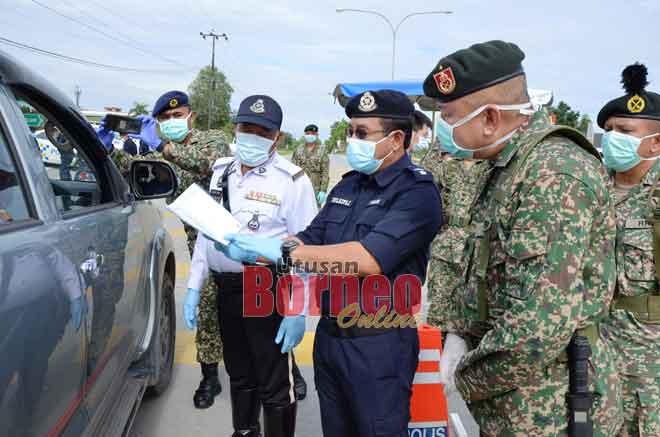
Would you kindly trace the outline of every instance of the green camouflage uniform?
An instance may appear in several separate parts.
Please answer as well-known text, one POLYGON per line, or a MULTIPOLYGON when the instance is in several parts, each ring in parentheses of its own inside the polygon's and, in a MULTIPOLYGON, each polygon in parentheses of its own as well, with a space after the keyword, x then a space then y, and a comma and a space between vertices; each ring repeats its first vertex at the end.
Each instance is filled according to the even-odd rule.
POLYGON ((327 193, 329 178, 329 157, 323 145, 317 144, 312 150, 304 143, 294 151, 292 158, 293 163, 303 169, 312 182, 315 194, 322 191, 327 193))
POLYGON ((654 201, 650 194, 654 183, 660 176, 660 160, 646 175, 640 184, 634 187, 625 195, 614 200, 617 220, 616 259, 617 265, 617 284, 613 306, 608 319, 603 328, 605 338, 611 343, 618 354, 623 391, 624 425, 620 436, 660 436, 660 321, 649 322, 644 320, 644 316, 617 307, 617 298, 654 295, 658 295, 658 286, 655 276, 655 261, 653 247, 652 226, 647 220, 653 211, 654 201))
POLYGON ((592 345, 589 380, 590 390, 598 394, 593 406, 594 436, 613 436, 622 424, 619 383, 612 352, 598 336, 597 324, 607 313, 614 289, 615 277, 614 249, 615 231, 614 213, 607 188, 607 176, 597 159, 562 135, 549 136, 539 143, 537 139, 552 128, 546 113, 540 110, 512 139, 494 163, 494 168, 473 210, 472 223, 473 231, 465 249, 468 271, 465 283, 457 294, 461 313, 466 320, 461 334, 472 348, 458 364, 455 383, 485 436, 567 436, 567 409, 565 397, 568 390, 569 374, 564 352, 575 330, 591 327, 592 345))
POLYGON ((442 160, 439 151, 432 151, 426 155, 421 164, 431 172, 441 193, 443 205, 443 225, 432 244, 427 283, 429 308, 427 314, 427 323, 440 328, 443 334, 456 331, 455 324, 460 322, 461 318, 453 296, 455 291, 465 274, 465 263, 463 259, 463 250, 469 235, 468 227, 471 207, 477 199, 478 188, 489 173, 490 161, 470 161, 459 159, 442 160))
MULTIPOLYGON (((218 130, 212 130, 204 131, 193 129, 190 143, 186 145, 174 142, 174 148, 167 154, 155 152, 144 156, 131 156, 116 150, 111 155, 122 174, 126 175, 131 161, 139 159, 162 160, 171 164, 179 178, 179 187, 174 197, 178 196, 191 185, 195 183, 208 191, 213 171, 213 165, 216 160, 230 155, 228 144, 225 134, 218 130)), ((217 316, 216 293, 216 287, 213 281, 207 281, 206 285, 200 291, 200 299, 196 337, 197 353, 197 360, 201 363, 218 363, 222 357, 222 344, 220 338, 217 316)), ((189 251, 193 253, 197 234, 194 228, 184 225, 187 236, 189 251)))

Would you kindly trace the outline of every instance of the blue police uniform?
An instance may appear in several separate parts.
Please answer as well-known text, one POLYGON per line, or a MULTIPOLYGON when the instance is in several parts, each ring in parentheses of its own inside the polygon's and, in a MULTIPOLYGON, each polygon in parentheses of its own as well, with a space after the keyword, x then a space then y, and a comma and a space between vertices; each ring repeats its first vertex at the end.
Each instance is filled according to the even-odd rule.
MULTIPOLYGON (((323 432, 327 437, 407 436, 407 429, 412 383, 418 362, 419 344, 417 330, 413 328, 341 328, 330 314, 327 293, 321 295, 322 316, 317 329, 314 348, 315 380, 320 401, 323 432)), ((412 163, 406 153, 399 160, 380 172, 370 176, 354 171, 345 174, 329 195, 326 205, 308 227, 296 236, 306 245, 324 245, 358 241, 376 260, 392 285, 399 275, 411 274, 418 276, 422 284, 425 279, 430 245, 441 224, 442 210, 440 196, 430 173, 412 163)), ((374 92, 369 96, 385 110, 387 103, 386 97, 374 92)))

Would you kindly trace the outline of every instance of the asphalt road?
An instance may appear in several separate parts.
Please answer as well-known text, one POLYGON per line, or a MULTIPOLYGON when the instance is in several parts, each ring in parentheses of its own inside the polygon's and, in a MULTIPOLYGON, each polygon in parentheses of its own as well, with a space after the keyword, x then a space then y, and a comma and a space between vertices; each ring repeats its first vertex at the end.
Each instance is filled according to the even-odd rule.
MULTIPOLYGON (((177 313, 177 332, 174 374, 171 386, 161 398, 145 399, 138 413, 132 429, 131 437, 175 437, 184 436, 207 437, 230 436, 233 431, 231 425, 231 413, 228 389, 228 378, 222 367, 220 373, 223 391, 216 399, 215 404, 207 410, 196 410, 193 406, 192 397, 201 377, 199 367, 195 360, 194 334, 186 330, 181 314, 190 264, 183 228, 179 220, 167 211, 165 215, 169 230, 175 241, 178 259, 184 260, 177 266, 177 275, 175 296, 177 313)), ((321 431, 318 401, 313 382, 312 353, 313 335, 318 318, 308 317, 305 338, 296 350, 296 359, 308 384, 308 398, 299 404, 298 411, 297 435, 303 437, 321 437, 321 431)), ((467 431, 466 436, 478 436, 478 429, 460 397, 452 396, 448 400, 449 412, 458 414, 463 425, 467 431)), ((348 168, 342 155, 333 155, 331 159, 331 185, 334 185, 348 168)), ((452 436, 464 437, 456 432, 452 432, 452 436)))

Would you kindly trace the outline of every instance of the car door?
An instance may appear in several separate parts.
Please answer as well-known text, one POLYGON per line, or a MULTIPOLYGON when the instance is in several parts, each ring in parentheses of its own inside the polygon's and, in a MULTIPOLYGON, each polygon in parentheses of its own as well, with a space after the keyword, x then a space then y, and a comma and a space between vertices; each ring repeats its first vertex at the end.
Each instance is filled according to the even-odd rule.
POLYGON ((61 434, 70 422, 81 422, 77 407, 81 404, 85 371, 85 328, 84 323, 85 301, 85 282, 77 267, 71 245, 62 243, 62 225, 56 221, 53 195, 39 190, 47 185, 47 178, 30 164, 40 159, 36 146, 31 144, 23 126, 19 124, 23 116, 17 116, 6 89, 0 83, 0 358, 0 436, 36 436, 61 434))
POLYGON ((146 263, 145 240, 134 202, 124 195, 127 186, 114 178, 107 157, 99 152, 100 144, 91 130, 80 129, 85 120, 77 120, 68 112, 63 113, 48 100, 36 94, 22 93, 20 98, 31 110, 41 115, 48 140, 60 151, 60 162, 44 162, 43 165, 56 199, 57 210, 63 230, 61 237, 62 244, 68 246, 86 281, 87 319, 85 366, 86 370, 84 407, 90 419, 90 427, 94 429, 106 410, 112 405, 130 363, 134 358, 138 334, 133 323, 134 312, 143 302, 143 267, 146 263))

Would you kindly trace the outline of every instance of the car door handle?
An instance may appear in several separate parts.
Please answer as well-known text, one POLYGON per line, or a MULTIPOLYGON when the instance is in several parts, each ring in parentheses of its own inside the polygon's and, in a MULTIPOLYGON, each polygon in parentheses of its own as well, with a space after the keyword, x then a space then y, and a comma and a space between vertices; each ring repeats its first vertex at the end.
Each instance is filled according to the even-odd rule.
POLYGON ((101 267, 104 263, 104 257, 102 254, 90 253, 90 257, 81 263, 80 269, 83 274, 97 274, 101 267))

